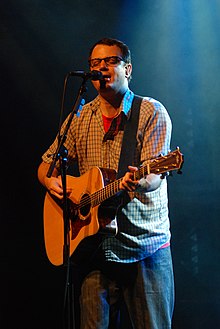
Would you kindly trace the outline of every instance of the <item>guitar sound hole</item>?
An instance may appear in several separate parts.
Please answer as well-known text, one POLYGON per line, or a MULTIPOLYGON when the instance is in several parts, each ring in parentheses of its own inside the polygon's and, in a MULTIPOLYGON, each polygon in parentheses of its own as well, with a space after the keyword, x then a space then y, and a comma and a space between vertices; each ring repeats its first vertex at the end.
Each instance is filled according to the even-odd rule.
POLYGON ((80 204, 80 215, 85 218, 89 215, 91 207, 91 202, 90 195, 88 194, 84 194, 81 199, 80 204))

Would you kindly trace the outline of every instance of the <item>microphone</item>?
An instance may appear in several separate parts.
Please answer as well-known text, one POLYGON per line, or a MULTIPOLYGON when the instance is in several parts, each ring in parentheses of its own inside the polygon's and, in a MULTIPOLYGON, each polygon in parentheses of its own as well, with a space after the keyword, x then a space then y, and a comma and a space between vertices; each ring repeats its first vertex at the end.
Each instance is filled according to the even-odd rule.
POLYGON ((71 76, 76 76, 81 77, 85 79, 97 80, 101 80, 103 79, 103 75, 102 72, 95 70, 89 72, 79 71, 73 71, 68 74, 71 76))

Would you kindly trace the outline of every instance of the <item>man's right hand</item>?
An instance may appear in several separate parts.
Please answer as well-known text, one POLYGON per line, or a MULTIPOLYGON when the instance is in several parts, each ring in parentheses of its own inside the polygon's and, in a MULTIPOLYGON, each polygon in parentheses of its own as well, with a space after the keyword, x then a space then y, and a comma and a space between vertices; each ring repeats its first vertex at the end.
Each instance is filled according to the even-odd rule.
POLYGON ((60 199, 62 199, 63 195, 63 191, 62 184, 61 176, 55 177, 53 177, 53 176, 49 178, 47 177, 44 178, 44 184, 47 190, 53 195, 60 199))

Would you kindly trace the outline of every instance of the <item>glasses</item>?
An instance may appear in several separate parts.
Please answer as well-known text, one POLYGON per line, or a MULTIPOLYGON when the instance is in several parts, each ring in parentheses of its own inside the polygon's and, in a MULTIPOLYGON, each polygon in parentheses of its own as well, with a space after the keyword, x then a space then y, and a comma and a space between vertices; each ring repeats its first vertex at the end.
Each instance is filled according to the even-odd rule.
POLYGON ((89 60, 89 63, 90 67, 95 68, 99 67, 102 61, 103 59, 104 61, 107 67, 108 66, 116 66, 118 65, 120 61, 124 61, 123 58, 122 58, 118 56, 109 56, 111 57, 100 58, 96 58, 89 60))

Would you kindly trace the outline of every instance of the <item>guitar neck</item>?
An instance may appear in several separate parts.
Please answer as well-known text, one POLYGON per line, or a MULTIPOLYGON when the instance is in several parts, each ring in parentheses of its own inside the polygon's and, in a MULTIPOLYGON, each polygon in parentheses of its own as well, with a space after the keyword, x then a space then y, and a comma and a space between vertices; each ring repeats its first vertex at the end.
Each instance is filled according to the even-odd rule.
MULTIPOLYGON (((145 176, 151 173, 157 174, 157 175, 166 173, 170 171, 176 170, 180 170, 182 166, 183 162, 183 156, 180 152, 179 147, 174 151, 169 153, 165 156, 161 156, 153 160, 149 163, 141 167, 136 171, 134 173, 134 180, 139 180, 145 176)), ((94 192, 91 196, 91 201, 93 206, 97 206, 109 198, 117 194, 120 190, 119 186, 122 179, 122 177, 108 184, 103 188, 94 192)))
MULTIPOLYGON (((93 206, 96 206, 100 204, 109 198, 113 197, 115 195, 120 191, 120 182, 122 181, 123 177, 122 177, 110 183, 100 190, 97 191, 93 193, 92 197, 91 195, 93 206)), ((150 165, 147 165, 140 168, 140 169, 134 172, 134 179, 137 180, 141 179, 141 178, 150 173, 150 165)))
POLYGON ((110 183, 100 190, 99 190, 95 192, 91 195, 91 199, 93 206, 96 206, 100 204, 109 198, 110 198, 117 194, 120 190, 119 185, 120 187, 120 183, 122 180, 122 178, 120 178, 110 183))

